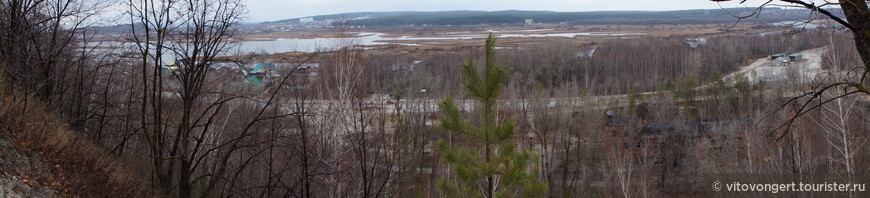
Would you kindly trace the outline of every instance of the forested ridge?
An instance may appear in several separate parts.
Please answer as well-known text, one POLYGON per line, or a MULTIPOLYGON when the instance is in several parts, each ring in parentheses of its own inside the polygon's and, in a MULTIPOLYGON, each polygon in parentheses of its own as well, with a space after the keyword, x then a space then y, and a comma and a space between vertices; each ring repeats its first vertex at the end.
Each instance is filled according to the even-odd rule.
MULTIPOLYGON (((386 12, 354 13, 314 16, 314 20, 336 19, 362 17, 368 16, 370 19, 353 20, 346 22, 350 25, 379 26, 424 25, 480 25, 523 24, 525 19, 532 19, 537 23, 544 23, 555 24, 562 23, 579 25, 608 24, 643 25, 666 24, 700 24, 731 23, 735 21, 735 16, 742 16, 755 11, 754 8, 728 8, 720 9, 679 10, 675 11, 607 11, 573 12, 533 11, 514 10, 496 11, 449 11, 427 12, 386 12)), ((781 21, 800 21, 814 18, 810 11, 802 9, 792 9, 788 10, 777 8, 764 8, 758 17, 745 18, 745 22, 760 22, 765 23, 781 21)), ((842 12, 834 9, 832 13, 842 16, 842 12)), ((281 21, 267 23, 281 23, 281 21)))

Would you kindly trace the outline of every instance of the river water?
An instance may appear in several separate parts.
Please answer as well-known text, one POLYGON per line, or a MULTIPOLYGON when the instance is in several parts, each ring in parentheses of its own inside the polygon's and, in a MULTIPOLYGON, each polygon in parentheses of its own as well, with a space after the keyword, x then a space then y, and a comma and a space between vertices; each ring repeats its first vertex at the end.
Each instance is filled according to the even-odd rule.
MULTIPOLYGON (((484 39, 488 34, 474 34, 467 32, 463 32, 459 34, 450 34, 424 37, 406 36, 392 36, 382 33, 374 33, 360 32, 349 38, 280 38, 276 39, 258 38, 249 38, 245 41, 239 42, 233 45, 231 49, 225 52, 228 55, 234 54, 263 53, 267 54, 289 52, 301 52, 330 51, 334 50, 339 46, 346 46, 350 45, 365 46, 391 44, 409 46, 422 45, 399 41, 453 40, 464 39, 484 39)), ((537 33, 531 30, 527 31, 510 31, 502 32, 489 30, 494 32, 498 38, 524 38, 557 37, 573 38, 584 37, 617 37, 641 35, 644 33, 617 33, 595 32, 561 33, 537 33)), ((131 43, 113 42, 101 42, 99 43, 87 43, 86 45, 92 47, 96 46, 114 48, 125 48, 129 50, 135 49, 131 43)))
MULTIPOLYGON (((303 52, 324 51, 334 50, 336 46, 345 46, 349 43, 356 45, 377 45, 392 44, 410 46, 415 46, 421 44, 412 44, 395 41, 407 41, 412 40, 416 41, 433 40, 481 39, 486 37, 486 34, 464 34, 448 35, 433 37, 414 37, 410 36, 390 37, 386 34, 380 33, 356 33, 357 37, 349 38, 312 38, 308 39, 290 38, 281 38, 273 40, 253 41, 240 42, 239 48, 241 52, 254 52, 277 53, 295 51, 303 52)), ((580 36, 627 36, 640 35, 643 33, 598 33, 583 32, 579 33, 561 33, 539 34, 532 33, 520 34, 497 34, 496 37, 501 38, 543 37, 561 37, 574 38, 580 36)))

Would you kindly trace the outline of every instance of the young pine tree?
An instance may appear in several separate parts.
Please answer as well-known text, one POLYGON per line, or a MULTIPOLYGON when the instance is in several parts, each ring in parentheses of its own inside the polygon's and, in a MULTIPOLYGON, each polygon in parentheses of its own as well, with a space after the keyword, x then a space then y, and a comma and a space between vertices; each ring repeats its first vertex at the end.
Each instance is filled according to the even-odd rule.
POLYGON ((445 160, 456 173, 456 180, 440 180, 437 185, 441 193, 449 197, 544 197, 548 188, 546 183, 539 181, 537 173, 537 168, 533 166, 535 155, 527 151, 518 151, 514 145, 513 136, 515 123, 509 120, 501 123, 497 122, 496 107, 497 97, 507 78, 508 72, 505 67, 495 62, 495 39, 491 33, 486 40, 485 66, 481 77, 470 59, 463 62, 460 69, 464 79, 463 86, 467 95, 479 102, 480 111, 480 122, 475 126, 461 118, 459 110, 451 98, 446 98, 438 104, 443 116, 440 124, 442 128, 460 139, 468 147, 458 146, 449 146, 443 139, 437 142, 437 149, 445 160))

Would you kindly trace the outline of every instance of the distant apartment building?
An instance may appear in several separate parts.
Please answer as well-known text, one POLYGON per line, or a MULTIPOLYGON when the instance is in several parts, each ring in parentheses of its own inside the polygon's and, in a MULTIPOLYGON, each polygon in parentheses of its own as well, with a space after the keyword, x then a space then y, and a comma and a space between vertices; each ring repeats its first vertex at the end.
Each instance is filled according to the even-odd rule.
POLYGON ((524 23, 527 25, 534 25, 534 20, 532 19, 525 19, 524 23))
POLYGON ((311 17, 303 17, 305 18, 300 18, 299 21, 301 23, 307 23, 314 22, 314 19, 311 17))

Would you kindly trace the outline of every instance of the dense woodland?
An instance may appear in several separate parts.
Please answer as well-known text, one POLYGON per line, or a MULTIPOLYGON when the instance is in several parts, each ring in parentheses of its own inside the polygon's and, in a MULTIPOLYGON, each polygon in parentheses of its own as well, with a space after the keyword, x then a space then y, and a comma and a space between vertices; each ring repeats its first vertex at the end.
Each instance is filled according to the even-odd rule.
MULTIPOLYGON (((500 50, 499 60, 511 68, 511 85, 521 90, 547 90, 550 96, 556 96, 558 92, 574 89, 573 92, 589 92, 596 95, 624 94, 631 90, 644 92, 663 89, 669 84, 675 84, 680 80, 692 78, 693 83, 709 83, 757 59, 780 53, 795 53, 824 46, 827 41, 815 39, 828 34, 818 31, 808 31, 796 34, 774 34, 762 36, 755 34, 738 34, 705 39, 707 44, 696 48, 687 47, 683 43, 696 38, 674 37, 639 39, 610 39, 587 46, 577 46, 568 42, 550 42, 533 44, 521 49, 508 49, 500 50), (594 50, 593 57, 577 55, 594 50)), ((414 96, 416 91, 422 89, 434 90, 433 96, 446 94, 455 95, 461 94, 460 85, 451 82, 458 82, 456 63, 468 58, 467 54, 481 55, 481 48, 470 48, 455 53, 447 52, 433 54, 420 58, 423 62, 413 65, 413 69, 393 70, 395 66, 411 65, 416 57, 412 55, 382 55, 365 57, 365 61, 372 65, 382 65, 371 69, 374 76, 369 83, 369 92, 389 93, 395 95, 414 96)), ((848 39, 838 38, 838 42, 848 42, 848 39)))
MULTIPOLYGON (((99 163, 71 159, 84 155, 101 155, 129 172, 120 179, 100 175, 110 169, 86 169, 75 174, 93 178, 70 183, 64 194, 86 197, 461 197, 465 196, 550 197, 617 197, 710 196, 710 174, 756 174, 800 178, 823 174, 836 175, 838 182, 866 183, 868 166, 868 104, 865 95, 838 96, 836 92, 827 92, 819 97, 833 101, 800 117, 793 116, 799 106, 787 105, 796 93, 838 79, 859 78, 848 71, 863 67, 850 33, 840 30, 822 29, 760 35, 737 33, 707 37, 706 44, 693 48, 682 43, 698 38, 670 37, 604 39, 591 45, 578 46, 567 42, 534 43, 521 48, 496 50, 497 40, 480 41, 480 47, 418 55, 379 55, 367 52, 349 38, 334 51, 289 54, 270 86, 230 83, 229 76, 211 68, 215 63, 254 63, 256 55, 230 54, 245 5, 236 0, 124 1, 131 31, 118 38, 131 45, 125 48, 107 48, 89 45, 97 34, 88 22, 107 5, 87 0, 2 0, 0 4, 0 97, 0 121, 13 124, 0 126, 2 138, 25 136, 48 142, 51 128, 27 125, 24 119, 59 119, 76 139, 96 145, 91 153, 64 154, 63 148, 56 152, 59 167, 89 167, 99 163), (747 76, 737 76, 735 83, 723 82, 722 77, 759 58, 780 53, 794 53, 817 48, 828 48, 822 57, 829 78, 804 79, 797 77, 785 83, 752 83, 747 76), (617 137, 617 132, 605 131, 608 111, 642 128, 647 123, 702 121, 719 123, 708 133, 696 136, 674 136, 649 142, 623 143, 650 157, 646 159, 605 152, 607 136, 617 137), (302 63, 320 63, 318 76, 303 75, 302 63), (388 102, 373 105, 369 97, 378 92, 392 95, 388 102), (166 71, 164 56, 172 56, 182 67, 176 71, 166 71), (31 116, 33 103, 48 111, 45 116, 31 116)), ((33 152, 50 151, 35 144, 35 148, 33 152)))

